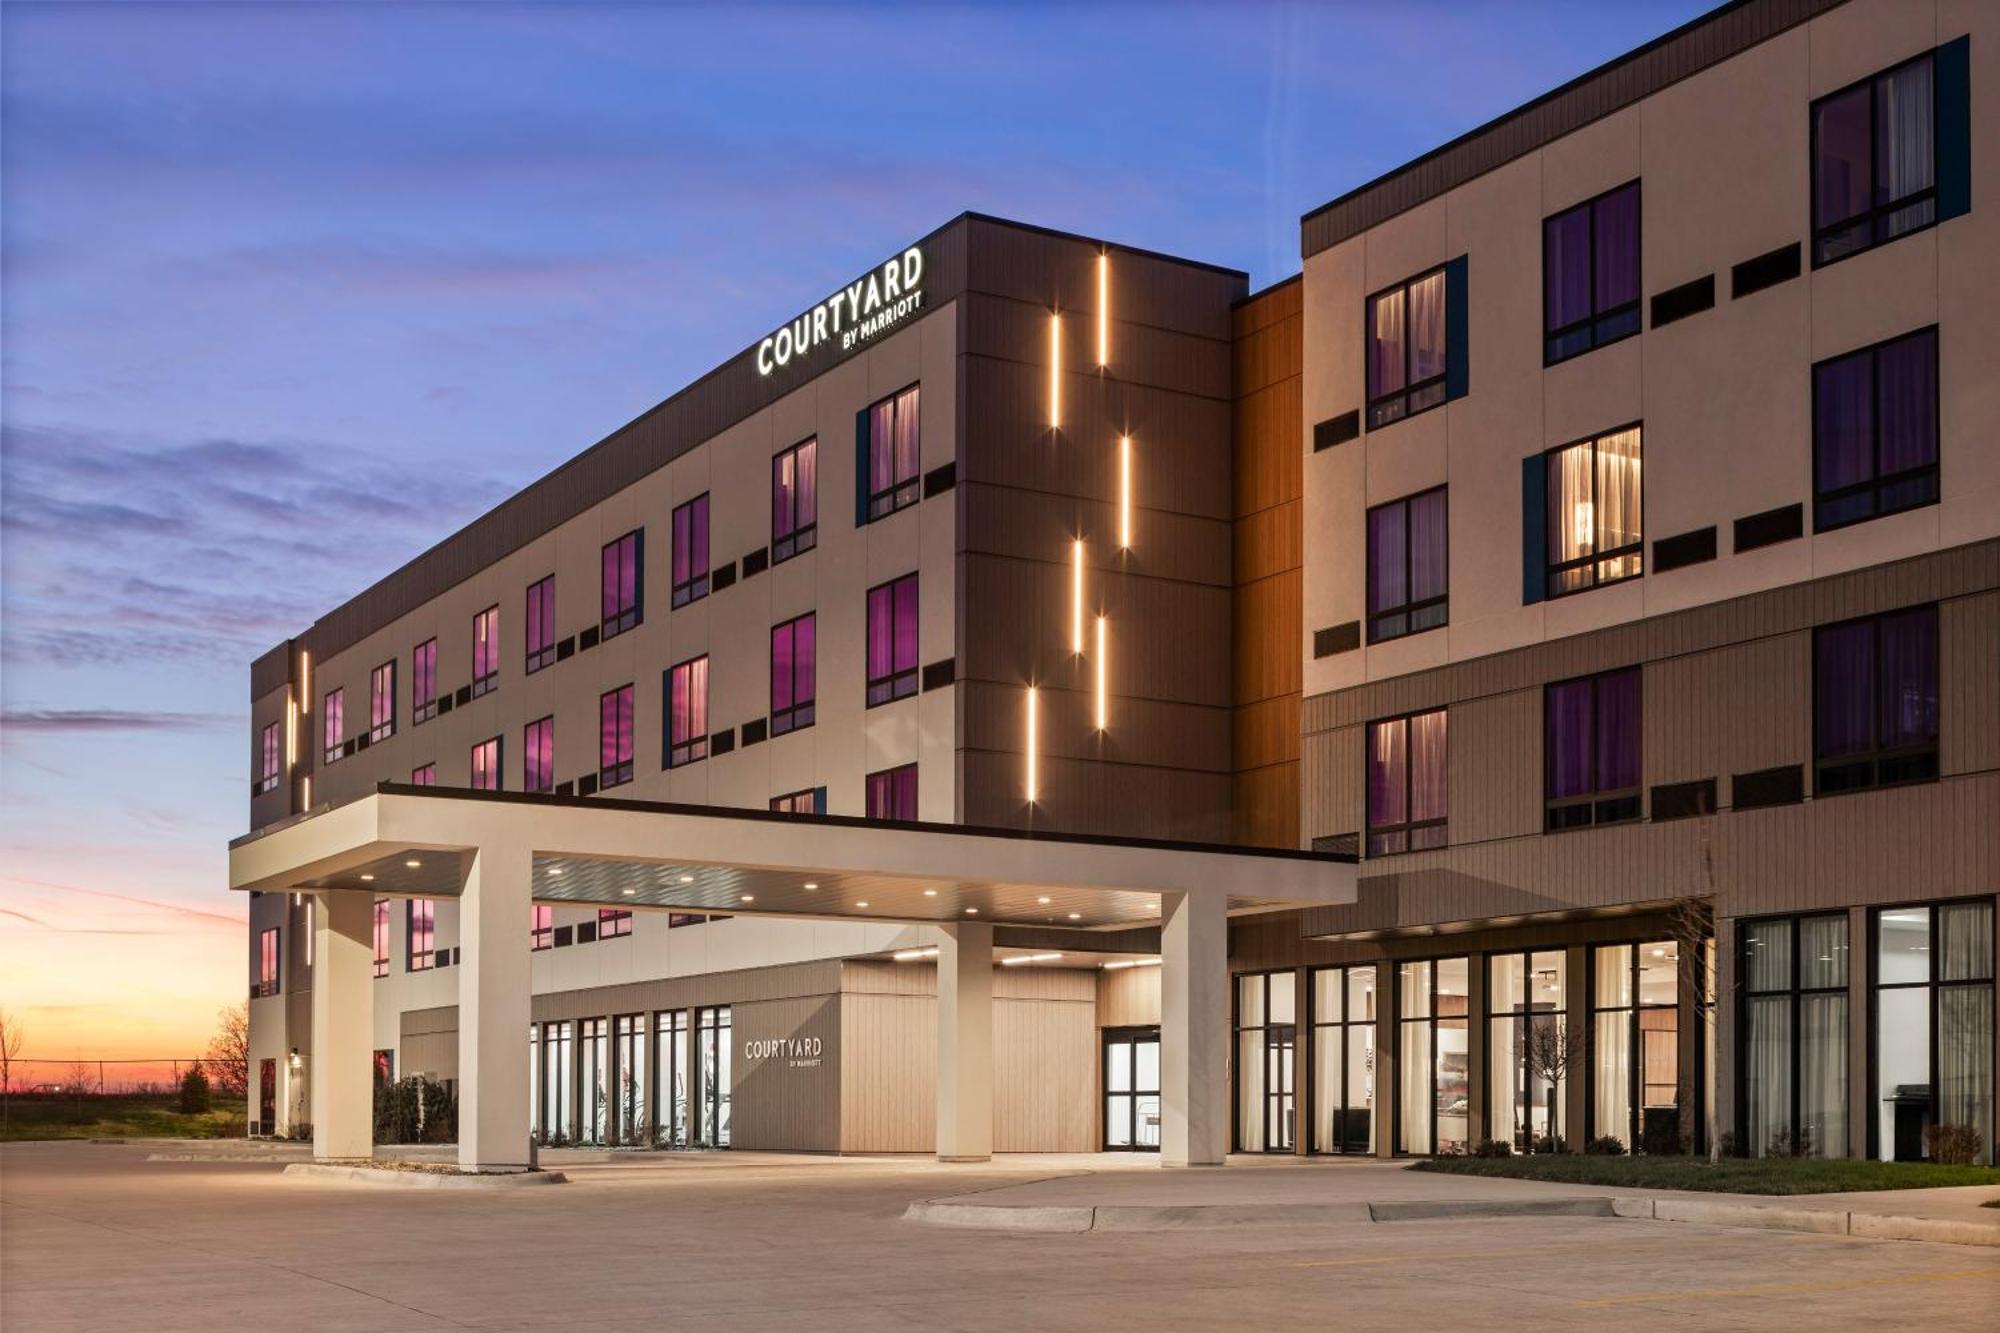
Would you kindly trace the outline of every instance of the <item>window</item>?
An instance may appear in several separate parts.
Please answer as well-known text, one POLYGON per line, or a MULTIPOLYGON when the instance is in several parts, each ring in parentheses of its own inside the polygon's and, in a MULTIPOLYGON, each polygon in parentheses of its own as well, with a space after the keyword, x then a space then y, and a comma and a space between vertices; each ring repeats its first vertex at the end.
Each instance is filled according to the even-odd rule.
POLYGON ((826 787, 818 787, 798 791, 771 798, 770 809, 774 812, 793 814, 824 814, 826 810, 826 787))
POLYGON ((772 563, 777 563, 814 548, 816 542, 817 478, 816 438, 806 440, 775 455, 772 466, 772 563))
POLYGON ((1446 845, 1446 771, 1447 711, 1440 709, 1370 724, 1368 733, 1367 776, 1368 826, 1367 855, 1375 856, 1440 847, 1446 845))
POLYGON ((666 694, 669 702, 666 766, 672 768, 698 761, 707 757, 708 677, 709 658, 703 656, 672 667, 666 674, 666 694))
MULTIPOLYGON (((607 639, 643 623, 643 529, 637 529, 602 547, 600 638, 607 639)), ((703 569, 705 573, 707 547, 705 533, 701 546, 703 569)), ((706 498, 702 501, 705 528, 706 498)))
POLYGON ((630 783, 633 776, 634 735, 634 687, 629 684, 604 693, 600 698, 600 756, 599 789, 630 783))
POLYGON ((553 716, 528 723, 524 731, 523 768, 523 790, 532 793, 549 793, 554 789, 553 716))
POLYGON ((644 1014, 630 1014, 613 1017, 613 1056, 616 1091, 614 1097, 612 1138, 615 1143, 630 1147, 646 1147, 646 1018, 644 1014))
POLYGON ((1543 244, 1545 365, 1550 365, 1640 332, 1640 185, 1635 181, 1544 220, 1543 244))
POLYGON ((1489 1137, 1510 1143, 1517 1152, 1529 1153, 1538 1142, 1562 1136, 1564 1088, 1581 1062, 1567 1022, 1565 999, 1565 954, 1559 950, 1543 952, 1494 954, 1487 959, 1488 981, 1489 1137))
POLYGON ((395 733, 396 663, 393 659, 372 669, 370 679, 370 722, 369 739, 371 744, 387 739, 395 733))
POLYGON ((1556 597, 1631 578, 1643 574, 1641 427, 1635 425, 1555 449, 1546 454, 1547 520, 1547 596, 1556 597))
POLYGON ((1369 298, 1366 317, 1368 425, 1371 430, 1444 403, 1447 395, 1446 270, 1441 267, 1369 298))
POLYGON ((599 939, 627 936, 632 933, 633 911, 626 909, 600 908, 598 912, 598 935, 599 939))
POLYGON ((808 613, 773 628, 771 632, 770 661, 770 684, 771 734, 775 736, 813 725, 815 709, 815 615, 808 613))
POLYGON ((1412 1154, 1457 1154, 1466 1150, 1469 1136, 1469 960, 1464 956, 1398 964, 1399 1061, 1397 1067, 1397 1152, 1412 1154))
POLYGON ((873 521, 920 501, 919 386, 913 385, 870 406, 863 414, 863 474, 868 478, 866 521, 873 521))
POLYGON ((570 1142, 574 1101, 573 1030, 571 1021, 544 1023, 541 1035, 539 1069, 541 1080, 539 1090, 539 1107, 535 1118, 544 1143, 559 1146, 570 1142))
POLYGON ((1830 263, 1934 224, 1937 218, 1934 62, 1930 53, 1814 102, 1811 110, 1814 265, 1830 263))
POLYGON ((323 726, 323 762, 330 765, 341 758, 344 735, 344 689, 335 689, 324 695, 322 708, 323 726))
POLYGON ((386 899, 377 899, 373 904, 373 951, 372 974, 375 978, 388 975, 390 954, 390 927, 389 904, 386 899))
POLYGON ((413 651, 413 725, 432 719, 437 713, 437 640, 432 638, 418 645, 413 651))
POLYGON ((1593 948, 1592 999, 1590 1137, 1615 1137, 1630 1152, 1672 1154, 1682 1151, 1681 1108, 1679 1103, 1678 946, 1671 939, 1593 948))
POLYGON ((412 785, 419 786, 436 786, 436 763, 429 763, 413 769, 410 780, 412 785))
POLYGON ((1446 490, 1443 486, 1367 511, 1369 642, 1374 643, 1443 626, 1448 620, 1446 490))
POLYGON ((867 671, 866 704, 872 707, 916 694, 918 686, 918 577, 914 573, 870 589, 867 595, 867 671))
POLYGON ((1377 968, 1371 965, 1314 969, 1311 974, 1313 1054, 1313 1151, 1321 1153, 1373 1154, 1380 1101, 1376 1097, 1377 968))
POLYGON ((548 575, 527 588, 524 620, 526 639, 525 674, 531 674, 554 664, 556 659, 555 640, 555 575, 548 575))
POLYGON ((1813 427, 1816 531, 1824 531, 1873 518, 1938 502, 1938 350, 1935 326, 1813 366, 1813 427))
POLYGON ((436 904, 434 900, 415 898, 406 900, 407 941, 406 956, 406 970, 413 972, 433 969, 436 960, 435 931, 436 904))
POLYGON ((672 577, 671 606, 678 608, 705 597, 709 590, 709 496, 705 493, 677 507, 672 512, 672 577))
POLYGON ((1875 1029, 1873 1053, 1876 1113, 1870 1127, 1871 1152, 1886 1160, 1920 1160, 1929 1154, 1923 1130, 1933 1125, 1970 1127, 1981 1139, 1978 1162, 1994 1161, 1994 904, 1989 900, 1880 909, 1873 914, 1876 958, 1875 1029))
POLYGON ((280 757, 282 745, 280 731, 281 723, 272 722, 262 728, 260 736, 260 760, 258 778, 255 787, 255 794, 262 794, 278 787, 280 773, 280 757))
POLYGON ((258 933, 258 979, 252 991, 252 998, 264 998, 280 994, 280 928, 267 928, 258 933))
POLYGON ((659 1012, 655 1015, 655 1067, 658 1072, 658 1101, 655 1117, 654 1146, 664 1148, 688 1147, 690 1140, 689 1126, 688 1073, 689 1032, 688 1013, 685 1009, 659 1012))
POLYGON ((531 951, 547 950, 553 946, 553 906, 535 904, 532 908, 531 925, 531 951))
POLYGON ((1934 605, 1819 628, 1815 634, 1814 694, 1816 789, 1821 795, 1937 778, 1938 772, 1939 716, 1938 615, 1934 605))
POLYGON ((1847 914, 1842 912, 1741 924, 1741 967, 1745 996, 1740 1011, 1739 1125, 1742 1149, 1750 1155, 1846 1157, 1849 1141, 1848 1056, 1849 1027, 1848 994, 1850 957, 1847 914))
POLYGON ((474 697, 478 697, 496 688, 499 668, 499 607, 493 606, 475 616, 473 632, 473 678, 469 692, 474 697))
POLYGON ((606 1140, 608 1101, 607 1022, 602 1018, 587 1018, 578 1021, 576 1051, 580 1087, 579 1120, 577 1138, 579 1144, 602 1145, 606 1140))
POLYGON ((501 742, 500 737, 493 737, 472 747, 470 764, 472 789, 497 791, 502 789, 501 742))
POLYGON ((1295 1080, 1298 1030, 1296 1011, 1297 972, 1291 971, 1237 975, 1233 1023, 1236 1058, 1235 1148, 1241 1152, 1291 1152, 1295 1141, 1297 1104, 1295 1080))
POLYGON ((908 765, 869 774, 866 779, 866 817, 872 819, 914 821, 918 816, 917 764, 908 765))
POLYGON ((373 1051, 373 1088, 377 1091, 395 1082, 394 1071, 394 1050, 385 1048, 373 1051))
POLYGON ((1545 829, 1552 831, 1637 819, 1641 813, 1641 671, 1636 667, 1548 686, 1545 695, 1545 829))
POLYGON ((695 1086, 696 1104, 695 1141, 702 1147, 727 1148, 731 1140, 731 1044, 732 1012, 729 1006, 696 1009, 695 1040, 697 1071, 695 1086))

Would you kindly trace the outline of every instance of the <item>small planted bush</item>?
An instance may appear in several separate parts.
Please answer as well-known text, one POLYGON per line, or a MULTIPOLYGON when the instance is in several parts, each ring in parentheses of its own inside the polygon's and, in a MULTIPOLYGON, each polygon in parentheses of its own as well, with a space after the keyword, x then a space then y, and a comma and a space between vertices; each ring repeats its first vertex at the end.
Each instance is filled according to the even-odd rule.
POLYGON ((178 1093, 178 1111, 185 1115, 206 1114, 211 1108, 211 1088, 207 1076, 198 1064, 191 1067, 181 1080, 178 1093))
POLYGON ((1530 1150, 1532 1154, 1539 1155, 1563 1154, 1567 1151, 1566 1139, 1559 1135, 1547 1135, 1534 1138, 1530 1150))
POLYGON ((1503 1158, 1513 1156, 1513 1150, 1511 1144, 1504 1140, 1488 1138, 1479 1141, 1472 1152, 1474 1156, 1484 1158, 1503 1158))
POLYGON ((1943 1165, 1970 1165, 1976 1162, 1984 1145, 1981 1133, 1973 1126, 1962 1124, 1941 1124, 1925 1127, 1924 1138, 1929 1157, 1933 1162, 1943 1165))
POLYGON ((1623 1141, 1615 1136, 1606 1135, 1589 1139, 1585 1146, 1585 1154, 1597 1156, 1619 1156, 1624 1154, 1625 1148, 1623 1141))

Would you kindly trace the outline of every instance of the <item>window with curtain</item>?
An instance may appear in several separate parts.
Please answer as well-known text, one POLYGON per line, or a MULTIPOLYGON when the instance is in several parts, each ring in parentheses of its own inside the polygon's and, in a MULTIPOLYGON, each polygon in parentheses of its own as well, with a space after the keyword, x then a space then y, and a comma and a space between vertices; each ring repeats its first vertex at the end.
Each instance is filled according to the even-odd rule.
MULTIPOLYGON (((601 553, 600 586, 600 639, 607 639, 643 623, 643 529, 636 529, 603 546, 601 553)), ((549 633, 553 639, 553 625, 549 633)))
POLYGON ((436 763, 429 763, 413 768, 410 780, 412 786, 436 786, 436 763))
POLYGON ((647 1142, 647 1124, 646 1017, 643 1013, 616 1016, 613 1021, 613 1056, 617 1092, 614 1104, 614 1141, 627 1147, 644 1147, 647 1142))
POLYGON ((1547 595, 1552 598, 1632 578, 1643 574, 1643 507, 1641 429, 1637 424, 1549 451, 1546 461, 1547 595))
POLYGON ((1966 1126, 1981 1135, 1980 1163, 1994 1161, 1994 903, 1986 900, 1879 909, 1874 915, 1876 967, 1874 1051, 1877 1115, 1870 1129, 1874 1155, 1887 1160, 1920 1160, 1930 1155, 1923 1131, 1933 1125, 1966 1126))
POLYGON ((532 674, 555 663, 555 624, 554 575, 549 575, 529 585, 526 592, 523 624, 526 644, 525 674, 532 674))
POLYGON ((1367 743, 1367 855, 1376 856, 1445 846, 1447 837, 1446 776, 1447 711, 1440 709, 1369 724, 1367 743))
POLYGON ((1236 1150, 1242 1153, 1293 1151, 1297 1105, 1295 1085, 1297 1035, 1297 975, 1294 970, 1236 975, 1233 1015, 1236 1150))
POLYGON ((665 675, 665 694, 668 701, 666 767, 674 768, 705 759, 708 752, 708 690, 709 658, 705 655, 671 667, 665 675))
POLYGON ((1547 686, 1545 693, 1545 830, 1552 831, 1638 819, 1641 814, 1641 670, 1635 667, 1547 686))
POLYGON ((865 781, 865 812, 868 819, 915 821, 918 817, 918 765, 911 764, 868 774, 865 781))
POLYGON ((414 898, 406 900, 406 970, 413 972, 433 969, 436 959, 436 905, 434 900, 414 898))
POLYGON ((1313 1151, 1318 1153, 1373 1154, 1380 1102, 1376 1096, 1377 970, 1376 965, 1319 968, 1311 972, 1313 1053, 1313 1151))
POLYGON ((916 694, 918 686, 918 576, 913 573, 868 590, 866 606, 866 706, 873 707, 916 694))
POLYGON ((1846 913, 1829 914, 1744 923, 1739 931, 1744 999, 1740 1015, 1739 1123, 1742 1149, 1752 1155, 1803 1155, 1837 1157, 1848 1156, 1848 1015, 1849 945, 1846 913))
POLYGON ((600 751, 599 790, 631 782, 633 776, 634 754, 634 685, 628 684, 600 695, 600 751))
POLYGON ((816 438, 810 438, 779 453, 773 458, 772 469, 771 562, 775 564, 814 548, 816 544, 817 495, 816 438))
POLYGON ((532 793, 549 793, 554 788, 553 717, 549 716, 527 724, 523 738, 523 790, 532 793))
POLYGON ((324 694, 322 703, 323 763, 330 765, 340 760, 344 738, 344 689, 335 689, 324 694))
POLYGON ((260 760, 254 794, 262 794, 276 788, 279 782, 282 743, 280 731, 281 723, 273 722, 267 724, 261 729, 259 751, 260 760))
POLYGON ((373 904, 373 943, 372 976, 383 977, 388 975, 390 955, 390 908, 387 899, 377 899, 373 904))
POLYGON ((1813 263, 1818 267, 1933 225, 1937 221, 1934 65, 1931 53, 1922 56, 1815 101, 1811 108, 1813 223, 1813 263))
POLYGON ((1935 326, 1816 364, 1813 369, 1814 514, 1816 531, 1824 531, 1939 502, 1938 344, 1935 326))
POLYGON ((437 640, 432 638, 416 646, 413 652, 413 725, 429 720, 437 715, 437 640))
POLYGON ((497 605, 481 612, 475 618, 473 629, 473 678, 469 692, 474 697, 479 697, 497 687, 497 678, 500 662, 499 627, 499 609, 497 605))
POLYGON ((370 670, 370 727, 368 735, 371 744, 387 739, 395 734, 396 661, 392 659, 370 670))
POLYGON ((816 617, 812 612, 775 626, 771 631, 770 656, 770 733, 774 736, 811 726, 815 719, 816 687, 816 617))
POLYGON ((1564 1088, 1582 1069, 1568 1026, 1565 998, 1565 954, 1559 950, 1496 954, 1488 957, 1487 1007, 1488 1011, 1489 1118, 1488 1137, 1511 1143, 1518 1152, 1530 1152, 1537 1141, 1562 1135, 1564 1088))
POLYGON ((1640 332, 1640 185, 1636 180, 1544 220, 1543 248, 1545 365, 1551 365, 1640 332))
POLYGON ((1444 403, 1447 393, 1446 272, 1442 266, 1368 298, 1366 309, 1368 428, 1383 426, 1444 403))
POLYGON ((1448 618, 1446 488, 1441 486, 1367 511, 1368 634, 1371 644, 1446 625, 1448 618))
POLYGON ((671 517, 672 548, 671 553, 671 607, 678 608, 705 597, 709 590, 710 533, 709 526, 709 496, 705 493, 673 509, 671 517))
POLYGON ((280 928, 273 927, 260 931, 258 938, 258 979, 251 992, 252 998, 266 998, 280 994, 280 928))
POLYGON ((868 490, 867 517, 871 521, 917 503, 920 498, 919 386, 913 385, 870 406, 867 410, 867 464, 868 490))
POLYGON ((1817 628, 1814 645, 1815 788, 1821 795, 1933 779, 1938 776, 1939 706, 1938 611, 1933 605, 1817 628))
POLYGON ((1679 1101, 1678 944, 1668 939, 1593 948, 1592 953, 1592 1027, 1590 1045, 1590 1137, 1617 1137, 1628 1151, 1672 1154, 1683 1150, 1679 1101))
POLYGON ((548 905, 536 905, 532 907, 531 922, 531 951, 539 951, 553 947, 553 907, 548 905))
POLYGON ((502 760, 500 737, 493 737, 472 747, 470 758, 471 787, 475 790, 501 791, 503 785, 501 764, 502 760))
POLYGON ((774 812, 793 814, 826 814, 826 787, 804 789, 770 798, 769 809, 774 812))
POLYGON ((1397 1113, 1397 1152, 1417 1155, 1462 1153, 1468 1144, 1470 1101, 1469 1060, 1469 958, 1460 957, 1402 963, 1397 966, 1399 1048, 1397 1113))

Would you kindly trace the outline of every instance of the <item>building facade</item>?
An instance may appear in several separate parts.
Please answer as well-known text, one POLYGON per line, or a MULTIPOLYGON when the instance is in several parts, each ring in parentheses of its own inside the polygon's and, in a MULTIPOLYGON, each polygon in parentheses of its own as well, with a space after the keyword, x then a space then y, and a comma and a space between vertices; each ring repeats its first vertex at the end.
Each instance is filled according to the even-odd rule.
MULTIPOLYGON (((253 828, 399 781, 1131 837, 1314 848, 1361 858, 1353 905, 1235 913, 1230 929, 1233 1148, 1245 1152, 1420 1154, 1506 1144, 1670 1151, 1721 1135, 1735 1152, 1924 1157, 1957 1125, 1994 1144, 1996 894, 2000 883, 2000 277, 1993 12, 1969 0, 1753 0, 1729 5, 1307 215, 1300 276, 1251 296, 1241 273, 967 216, 915 245, 261 659, 253 669, 253 828)), ((546 907, 533 926, 537 1126, 585 1142, 716 1143, 732 1095, 738 1144, 835 1150, 925 1150, 928 926, 546 907), (802 1038, 818 1041, 820 1092, 765 1093, 745 1057, 802 1038)), ((1015 936, 996 1001, 996 1147, 1068 1149, 1146 1142, 1158 929, 1109 922, 1115 936, 1015 936)), ((393 1070, 451 1076, 453 904, 397 901, 380 924, 376 1044, 393 1070)), ((277 1129, 296 1109, 307 899, 265 893, 252 906, 253 1040, 277 1129)))

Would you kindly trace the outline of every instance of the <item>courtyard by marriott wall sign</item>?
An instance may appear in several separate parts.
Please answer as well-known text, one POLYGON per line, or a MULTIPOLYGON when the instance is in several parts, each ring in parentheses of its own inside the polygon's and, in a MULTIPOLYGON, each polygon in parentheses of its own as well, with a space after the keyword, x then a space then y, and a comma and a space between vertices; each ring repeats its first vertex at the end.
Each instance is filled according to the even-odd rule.
POLYGON ((924 258, 921 248, 913 246, 761 340, 754 354, 759 375, 766 376, 795 359, 801 359, 829 340, 838 338, 841 351, 849 350, 909 317, 921 307, 924 258))

